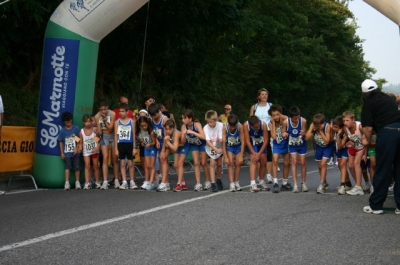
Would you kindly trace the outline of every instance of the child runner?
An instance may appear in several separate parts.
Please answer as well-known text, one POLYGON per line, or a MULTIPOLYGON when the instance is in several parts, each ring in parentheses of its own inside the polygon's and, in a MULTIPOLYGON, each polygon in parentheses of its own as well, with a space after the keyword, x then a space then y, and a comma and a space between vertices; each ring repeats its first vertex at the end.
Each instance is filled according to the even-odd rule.
POLYGON ((141 147, 143 151, 141 158, 143 157, 143 161, 145 174, 146 190, 152 190, 158 188, 158 179, 156 182, 155 175, 155 161, 157 153, 156 144, 156 136, 153 130, 152 124, 150 119, 145 116, 140 116, 136 123, 136 139, 138 139, 141 147))
MULTIPOLYGON (((133 160, 137 152, 135 139, 134 134, 135 129, 135 125, 133 120, 127 116, 129 108, 128 109, 128 104, 122 102, 119 106, 119 113, 120 119, 116 120, 114 125, 115 131, 115 143, 117 143, 115 146, 115 153, 118 157, 120 161, 120 167, 122 178, 122 183, 119 187, 120 190, 128 189, 126 174, 126 160, 127 158, 130 178, 130 183, 131 189, 137 189, 137 186, 134 181, 134 167, 133 160)), ((116 184, 118 181, 116 178, 115 180, 116 184)))
POLYGON ((317 114, 313 116, 313 121, 308 130, 305 137, 308 141, 312 136, 316 145, 315 156, 315 160, 317 161, 320 177, 320 184, 317 189, 317 194, 322 194, 330 187, 326 180, 327 174, 327 163, 331 156, 333 147, 332 136, 332 132, 330 124, 326 122, 323 114, 317 114))
POLYGON ((376 148, 375 150, 376 145, 377 135, 375 131, 373 129, 371 137, 371 141, 367 148, 366 154, 368 158, 369 164, 368 168, 369 178, 370 178, 368 183, 366 180, 365 186, 363 187, 363 191, 366 192, 372 193, 373 189, 373 188, 372 184, 376 169, 376 148))
POLYGON ((101 189, 105 190, 108 189, 108 169, 109 151, 109 147, 111 147, 111 160, 113 165, 114 177, 116 178, 115 183, 115 188, 119 188, 118 173, 119 175, 118 162, 117 158, 115 154, 114 141, 114 133, 115 113, 108 109, 108 103, 104 100, 99 101, 99 112, 95 116, 97 127, 97 132, 100 136, 101 140, 101 151, 103 159, 102 163, 103 183, 101 189))
POLYGON ((243 126, 244 130, 244 137, 247 148, 251 158, 250 171, 250 192, 257 192, 260 190, 256 183, 256 176, 258 164, 259 162, 259 176, 260 178, 259 185, 262 190, 270 190, 264 180, 265 173, 266 169, 267 157, 267 148, 269 137, 267 126, 264 122, 260 120, 257 116, 253 115, 245 122, 243 126))
POLYGON ((72 168, 75 172, 75 178, 76 180, 75 185, 75 189, 81 189, 80 181, 80 163, 79 159, 81 150, 79 145, 80 140, 79 136, 80 130, 77 126, 72 123, 73 115, 69 112, 64 112, 61 117, 64 124, 64 126, 61 130, 58 136, 59 145, 61 158, 64 160, 65 166, 65 181, 64 190, 70 190, 70 185, 69 181, 70 177, 70 171, 72 168))
MULTIPOLYGON (((162 149, 160 153, 160 163, 162 177, 162 181, 157 190, 158 191, 166 191, 170 190, 169 183, 169 177, 168 173, 169 165, 168 156, 174 153, 179 154, 182 152, 186 152, 186 150, 181 150, 186 148, 185 147, 183 140, 185 139, 180 131, 176 130, 176 123, 172 120, 167 120, 164 126, 164 141, 162 149)), ((178 184, 174 187, 174 191, 181 191, 182 189, 181 184, 183 180, 183 164, 181 165, 177 162, 179 161, 178 156, 174 157, 174 166, 178 176, 178 184)))
POLYGON ((207 156, 205 152, 206 143, 205 139, 205 135, 201 123, 196 119, 195 119, 193 111, 188 108, 182 115, 182 132, 186 137, 186 141, 189 145, 192 156, 196 181, 196 185, 194 187, 194 191, 202 191, 203 187, 201 183, 200 170, 200 163, 202 166, 206 181, 204 185, 204 190, 208 190, 211 188, 210 175, 209 169, 207 161, 207 156))
POLYGON ((223 131, 223 153, 225 158, 225 162, 228 167, 228 171, 230 183, 230 191, 233 192, 237 190, 241 191, 239 183, 239 177, 241 166, 243 162, 243 156, 245 144, 243 126, 239 122, 238 116, 234 114, 230 114, 227 119, 227 122, 223 131), (235 188, 238 187, 238 189, 235 188))
POLYGON ((216 121, 218 120, 218 116, 217 112, 213 110, 208 110, 205 115, 205 119, 207 122, 203 129, 205 134, 206 142, 206 152, 210 159, 210 169, 211 187, 211 191, 216 192, 219 190, 223 190, 223 185, 221 180, 222 160, 222 156, 223 152, 222 147, 222 139, 223 123, 216 121), (215 166, 217 166, 217 181, 215 178, 215 166), (218 185, 218 190, 216 189, 218 185))
POLYGON ((349 141, 345 144, 348 148, 348 152, 349 156, 348 164, 350 171, 352 175, 355 180, 356 184, 352 189, 346 192, 347 194, 352 195, 363 195, 364 193, 362 187, 362 170, 360 165, 364 152, 364 146, 362 143, 362 127, 361 122, 355 121, 355 114, 349 111, 345 111, 342 116, 344 125, 345 125, 344 130, 347 135, 349 141))
POLYGON ((100 141, 93 129, 94 129, 90 115, 86 114, 82 117, 82 121, 84 124, 84 128, 81 129, 80 134, 80 143, 82 144, 82 148, 83 158, 85 166, 85 182, 84 189, 90 189, 91 187, 90 182, 91 184, 91 167, 93 167, 94 174, 95 178, 95 189, 101 189, 100 178, 100 174, 98 166, 99 157, 100 141))
MULTIPOLYGON (((303 192, 307 192, 308 188, 306 185, 306 177, 307 167, 306 162, 307 146, 307 142, 304 137, 306 132, 307 124, 306 119, 300 116, 300 110, 297 106, 293 106, 289 108, 289 118, 283 122, 283 130, 288 133, 283 133, 283 137, 289 137, 288 145, 292 161, 292 174, 294 185, 297 185, 297 165, 300 164, 301 168, 301 180, 302 178, 301 188, 303 192)), ((279 184, 276 182, 273 187, 273 192, 279 192, 279 184)), ((283 189, 289 189, 290 184, 285 186, 283 182, 283 189)))
MULTIPOLYGON (((148 114, 150 115, 154 132, 156 136, 156 144, 157 154, 155 166, 156 171, 160 169, 160 165, 164 163, 165 161, 161 161, 160 152, 162 149, 164 142, 164 125, 168 119, 165 115, 164 116, 160 110, 160 105, 153 102, 148 107, 148 114)), ((141 187, 142 189, 146 189, 146 183, 144 183, 141 187)), ((170 189, 169 184, 170 183, 166 183, 167 187, 167 191, 168 190, 170 189)), ((168 157, 165 157, 166 161, 168 166, 168 157)))
MULTIPOLYGON (((269 110, 269 114, 271 117, 270 127, 271 137, 273 140, 272 148, 273 158, 273 182, 278 184, 278 170, 279 156, 282 155, 284 161, 283 176, 283 181, 288 183, 288 179, 290 162, 290 155, 288 147, 288 139, 287 134, 288 133, 284 134, 283 127, 283 123, 288 117, 282 114, 283 110, 281 106, 277 104, 273 104, 269 110), (282 136, 285 135, 286 137, 282 136)), ((294 193, 298 193, 299 191, 297 184, 294 184, 293 191, 294 193)))
POLYGON ((332 129, 335 133, 336 139, 336 150, 337 148, 336 154, 338 163, 338 167, 340 171, 341 175, 341 182, 337 192, 340 195, 345 195, 347 191, 351 189, 352 185, 350 181, 348 172, 347 168, 348 158, 348 151, 346 145, 345 145, 348 140, 346 134, 343 130, 344 125, 343 120, 341 114, 333 119, 332 124, 332 129))

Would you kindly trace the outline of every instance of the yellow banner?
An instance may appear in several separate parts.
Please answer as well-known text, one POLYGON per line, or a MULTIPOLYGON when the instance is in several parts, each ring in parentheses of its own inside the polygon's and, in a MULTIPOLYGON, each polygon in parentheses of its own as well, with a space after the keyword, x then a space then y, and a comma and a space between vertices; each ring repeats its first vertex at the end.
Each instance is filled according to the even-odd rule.
POLYGON ((33 165, 34 157, 35 138, 36 128, 34 127, 10 126, 3 126, 1 131, 0 154, 0 172, 19 171, 32 169, 33 165))

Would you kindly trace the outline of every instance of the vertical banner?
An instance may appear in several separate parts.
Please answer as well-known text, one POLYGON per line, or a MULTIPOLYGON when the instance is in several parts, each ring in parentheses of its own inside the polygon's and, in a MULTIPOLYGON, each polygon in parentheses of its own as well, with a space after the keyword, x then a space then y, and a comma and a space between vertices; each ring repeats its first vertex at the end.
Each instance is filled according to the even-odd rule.
POLYGON ((38 118, 38 132, 36 140, 36 153, 40 154, 57 156, 61 155, 57 140, 58 135, 63 125, 61 118, 62 113, 67 111, 73 114, 74 110, 79 48, 79 40, 72 40, 56 38, 46 38, 44 45, 43 62, 40 99, 38 118))

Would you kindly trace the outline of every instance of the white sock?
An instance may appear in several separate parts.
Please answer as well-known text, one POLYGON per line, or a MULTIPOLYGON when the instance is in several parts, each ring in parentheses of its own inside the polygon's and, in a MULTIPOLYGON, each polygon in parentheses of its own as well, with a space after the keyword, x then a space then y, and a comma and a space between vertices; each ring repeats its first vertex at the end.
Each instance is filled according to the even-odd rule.
POLYGON ((276 183, 278 183, 278 179, 277 178, 273 178, 273 182, 276 183))
POLYGON ((285 185, 289 182, 288 181, 287 179, 283 179, 283 185, 285 185))
POLYGON ((256 181, 255 180, 251 180, 251 184, 250 182, 251 185, 256 184, 256 181))

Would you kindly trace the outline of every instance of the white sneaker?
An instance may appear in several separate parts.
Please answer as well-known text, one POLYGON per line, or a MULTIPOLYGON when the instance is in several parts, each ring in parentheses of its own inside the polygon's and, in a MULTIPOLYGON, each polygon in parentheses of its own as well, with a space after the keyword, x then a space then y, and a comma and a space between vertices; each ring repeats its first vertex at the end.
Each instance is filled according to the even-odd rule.
POLYGON ((202 191, 203 189, 202 184, 201 183, 197 183, 194 187, 194 191, 202 191))
POLYGON ((363 187, 363 191, 366 192, 370 192, 371 186, 372 186, 370 182, 366 183, 363 187))
POLYGON ((242 191, 241 187, 239 183, 239 182, 238 180, 235 184, 235 187, 236 191, 242 191))
POLYGON ((64 189, 65 190, 70 190, 70 186, 69 182, 65 182, 64 189))
POLYGON ((334 163, 335 162, 331 161, 326 164, 328 165, 334 165, 334 163))
POLYGON ((260 190, 265 191, 269 191, 270 189, 264 181, 261 181, 259 185, 258 185, 260 190))
POLYGON ((324 185, 322 184, 320 184, 317 189, 317 191, 316 189, 317 194, 323 194, 325 192, 324 185))
POLYGON ((95 182, 95 187, 96 189, 100 189, 101 187, 101 183, 99 182, 95 182))
POLYGON ((89 182, 88 182, 84 184, 84 188, 82 189, 87 190, 91 188, 91 186, 89 182))
POLYGON ((277 170, 279 173, 280 171, 280 167, 278 165, 277 170))
POLYGON ((258 192, 259 190, 258 186, 256 185, 258 184, 251 184, 250 191, 251 192, 258 192))
POLYGON ((81 186, 79 181, 76 181, 75 184, 75 189, 81 189, 81 186))
POLYGON ((400 215, 400 209, 396 208, 395 210, 395 214, 396 214, 400 215))
POLYGON ((118 179, 115 179, 114 184, 115 182, 114 188, 117 189, 120 187, 120 184, 118 179))
POLYGON ((308 188, 306 184, 307 183, 302 183, 301 186, 302 192, 308 192, 308 188))
POLYGON ((236 190, 235 183, 230 183, 230 190, 231 192, 235 192, 236 190))
POLYGON ((138 189, 138 187, 134 181, 132 179, 130 182, 130 189, 138 189))
POLYGON ((162 192, 167 191, 169 190, 167 184, 166 183, 162 183, 158 186, 157 191, 158 191, 162 192))
POLYGON ((266 178, 267 180, 268 185, 269 184, 273 183, 273 180, 271 175, 269 174, 268 173, 266 178))
POLYGON ((295 193, 299 193, 298 185, 296 184, 294 184, 292 192, 295 193))
POLYGON ((5 191, 0 190, 0 195, 6 194, 5 193, 5 191))
POLYGON ((103 181, 102 185, 100 189, 103 190, 107 190, 108 188, 108 181, 103 181))
POLYGON ((210 181, 206 181, 204 184, 204 190, 210 190, 211 189, 211 185, 210 181))
POLYGON ((141 187, 139 188, 146 190, 147 189, 147 185, 151 184, 147 181, 144 181, 141 187))
POLYGON ((120 190, 123 190, 128 189, 128 185, 126 181, 123 181, 121 185, 119 187, 120 190))
POLYGON ((390 186, 388 189, 388 191, 393 192, 394 186, 395 183, 394 183, 391 185, 390 186))
POLYGON ((382 210, 373 210, 370 206, 366 206, 363 208, 363 212, 366 213, 370 213, 375 214, 377 215, 382 214, 385 212, 382 210))
POLYGON ((346 194, 346 190, 345 186, 340 186, 337 191, 338 194, 341 195, 345 195, 346 194))
POLYGON ((346 192, 349 195, 364 195, 364 193, 362 189, 362 188, 356 186, 355 185, 352 189, 346 192))

